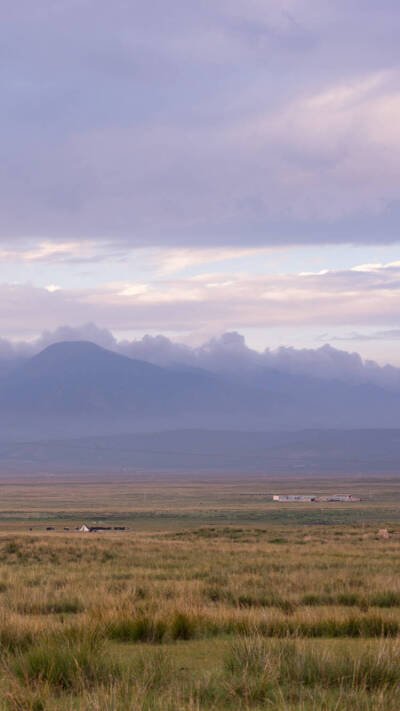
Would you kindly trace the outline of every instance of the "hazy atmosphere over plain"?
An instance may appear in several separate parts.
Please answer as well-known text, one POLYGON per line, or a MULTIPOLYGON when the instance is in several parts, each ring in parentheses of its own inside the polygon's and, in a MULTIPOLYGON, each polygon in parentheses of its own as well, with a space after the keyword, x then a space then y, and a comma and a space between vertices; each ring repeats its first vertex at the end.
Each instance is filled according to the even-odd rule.
POLYGON ((260 350, 284 344, 313 350, 329 343, 374 359, 399 365, 400 220, 400 12, 396 1, 235 0, 151 2, 87 0, 2 2, 0 216, 0 329, 5 340, 30 340, 66 324, 99 342, 99 333, 81 327, 91 321, 121 339, 141 339, 144 334, 159 334, 196 346, 227 331, 243 333, 251 346, 260 350))
POLYGON ((400 0, 0 0, 0 711, 400 711, 400 0))

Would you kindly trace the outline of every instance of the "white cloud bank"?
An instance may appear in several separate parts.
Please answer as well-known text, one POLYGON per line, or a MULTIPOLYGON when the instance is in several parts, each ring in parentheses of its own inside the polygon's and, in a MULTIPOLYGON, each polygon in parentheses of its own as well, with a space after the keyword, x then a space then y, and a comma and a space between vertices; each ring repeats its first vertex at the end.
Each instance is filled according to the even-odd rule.
POLYGON ((233 375, 248 378, 256 377, 266 368, 292 375, 304 375, 325 379, 335 379, 354 384, 374 384, 396 391, 400 391, 400 369, 389 365, 381 366, 370 360, 363 360, 357 352, 350 353, 333 347, 328 344, 316 349, 296 349, 291 347, 267 348, 261 353, 248 347, 243 336, 236 332, 228 332, 217 338, 210 339, 200 346, 194 348, 172 340, 162 335, 154 336, 147 335, 139 339, 130 340, 117 340, 110 331, 89 323, 78 327, 63 326, 51 331, 46 331, 37 339, 29 343, 25 342, 12 343, 5 339, 0 339, 0 360, 13 360, 17 358, 31 357, 53 343, 64 341, 89 340, 101 346, 129 357, 147 361, 165 367, 175 367, 180 366, 200 368, 227 375, 233 375))
POLYGON ((205 333, 213 334, 244 328, 293 327, 298 329, 313 326, 325 329, 336 326, 365 327, 392 329, 398 327, 400 295, 400 263, 395 262, 382 265, 377 264, 337 271, 322 270, 316 273, 288 274, 208 273, 186 278, 161 277, 152 281, 132 280, 112 282, 88 288, 61 288, 60 284, 48 284, 43 287, 17 283, 0 285, 0 330, 9 336, 20 334, 34 335, 47 328, 55 329, 61 322, 76 326, 84 322, 94 322, 117 331, 145 331, 205 333))

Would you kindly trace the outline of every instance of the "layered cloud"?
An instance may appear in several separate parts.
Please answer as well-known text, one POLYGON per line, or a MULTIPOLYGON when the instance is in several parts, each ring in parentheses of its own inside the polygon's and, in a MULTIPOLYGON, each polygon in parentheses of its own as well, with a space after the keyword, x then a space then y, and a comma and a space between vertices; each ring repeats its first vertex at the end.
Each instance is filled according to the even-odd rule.
POLYGON ((28 284, 4 284, 0 286, 0 328, 3 333, 14 334, 29 332, 34 334, 46 328, 56 328, 61 322, 75 326, 85 321, 92 321, 118 331, 152 330, 194 333, 198 332, 219 333, 228 329, 279 326, 293 327, 318 326, 324 329, 334 326, 369 326, 395 328, 399 320, 400 286, 400 261, 386 264, 367 264, 340 271, 323 270, 315 273, 288 274, 204 273, 191 277, 165 276, 148 281, 142 280, 118 281, 88 288, 61 288, 57 283, 50 283, 42 288, 28 284))
POLYGON ((329 380, 334 379, 354 384, 370 383, 395 391, 400 391, 400 369, 389 365, 383 367, 370 360, 364 360, 355 352, 350 353, 333 347, 328 344, 316 349, 297 349, 290 347, 282 347, 275 349, 266 348, 262 353, 248 347, 243 336, 236 332, 229 332, 207 341, 199 347, 193 347, 174 341, 162 335, 154 336, 147 335, 139 339, 129 340, 117 340, 110 331, 89 323, 78 327, 63 326, 52 331, 47 331, 34 341, 13 343, 5 339, 0 339, 0 374, 4 368, 4 363, 12 363, 34 355, 53 343, 64 341, 88 340, 126 356, 146 361, 165 367, 182 367, 199 368, 252 382, 252 378, 259 378, 266 369, 288 374, 292 376, 303 375, 329 380))
MULTIPOLYGON (((337 0, 217 0, 207 3, 156 0, 149 5, 136 1, 76 0, 66 3, 3 0, 2 7, 2 70, 0 74, 2 151, 0 165, 0 332, 13 339, 30 338, 67 322, 73 330, 85 322, 98 323, 105 345, 115 344, 108 329, 116 333, 173 332, 187 342, 199 342, 226 331, 278 329, 287 343, 295 333, 322 333, 321 338, 364 342, 365 351, 386 359, 385 341, 396 341, 399 330, 400 265, 394 244, 400 241, 400 51, 400 11, 394 0, 337 0), (339 243, 363 246, 365 254, 355 260, 348 255, 333 254, 339 243), (295 254, 297 245, 308 245, 301 259, 282 255, 295 254), (319 262, 319 250, 330 243, 336 246, 319 262), (385 255, 374 246, 389 245, 385 255)), ((160 341, 173 353, 178 346, 160 341)), ((15 352, 6 339, 3 349, 15 352)), ((184 351, 192 364, 193 351, 184 351)), ((321 350, 318 363, 329 351, 321 350)))
POLYGON ((375 243, 399 241, 400 204, 400 142, 397 128, 400 118, 400 51, 398 41, 400 14, 394 0, 340 2, 293 0, 217 0, 211 3, 190 3, 179 0, 151 3, 96 0, 56 3, 46 0, 14 2, 7 0, 2 4, 2 72, 0 76, 2 152, 0 167, 0 245, 6 255, 25 243, 33 259, 40 259, 44 245, 54 242, 71 245, 72 259, 80 256, 79 243, 103 242, 112 252, 136 246, 162 245, 176 248, 337 242, 375 243))

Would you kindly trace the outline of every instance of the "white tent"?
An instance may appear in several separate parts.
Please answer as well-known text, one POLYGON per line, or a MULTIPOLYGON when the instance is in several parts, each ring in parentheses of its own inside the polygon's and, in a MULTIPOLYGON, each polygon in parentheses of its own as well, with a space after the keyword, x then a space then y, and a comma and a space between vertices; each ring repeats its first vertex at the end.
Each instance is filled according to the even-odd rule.
POLYGON ((87 524, 82 524, 82 526, 77 530, 80 532, 90 532, 90 529, 85 525, 87 524))

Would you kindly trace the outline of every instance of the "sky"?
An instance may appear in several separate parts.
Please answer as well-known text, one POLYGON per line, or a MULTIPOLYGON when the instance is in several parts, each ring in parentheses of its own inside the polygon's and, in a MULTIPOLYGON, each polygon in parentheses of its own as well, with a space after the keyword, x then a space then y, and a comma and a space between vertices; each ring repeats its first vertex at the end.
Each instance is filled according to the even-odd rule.
POLYGON ((226 332, 240 332, 251 347, 260 351, 280 345, 317 350, 327 344, 385 363, 400 365, 400 44, 400 7, 395 0, 200 0, 155 0, 147 4, 133 0, 37 0, 3 1, 0 83, 0 337, 16 341, 37 339, 43 331, 92 323, 124 340, 159 334, 195 347, 226 332))

